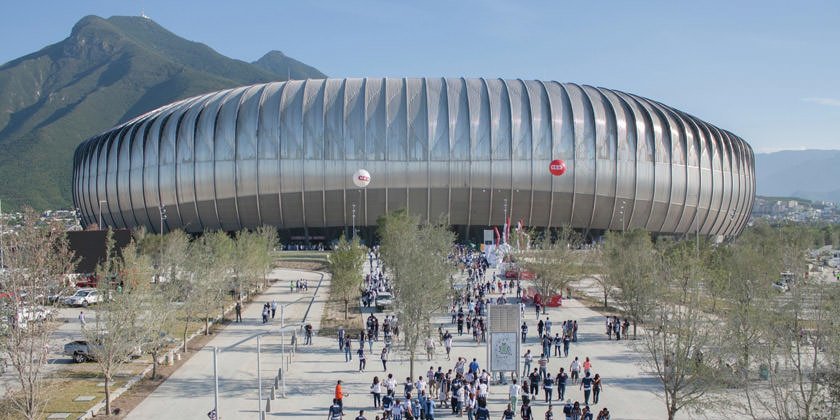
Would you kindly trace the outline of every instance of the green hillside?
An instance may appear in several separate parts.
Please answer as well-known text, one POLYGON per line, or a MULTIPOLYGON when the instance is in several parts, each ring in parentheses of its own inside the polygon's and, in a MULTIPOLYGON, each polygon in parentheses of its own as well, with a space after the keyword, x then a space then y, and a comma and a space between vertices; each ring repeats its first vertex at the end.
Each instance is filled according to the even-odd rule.
POLYGON ((79 21, 65 40, 0 66, 0 180, 0 198, 13 207, 27 204, 38 209, 71 207, 71 176, 73 151, 81 141, 144 112, 176 100, 215 90, 247 84, 286 79, 288 73, 294 78, 323 78, 324 74, 311 67, 273 51, 254 64, 223 56, 206 45, 182 39, 149 19, 138 17, 113 17, 106 19, 89 15, 79 21))

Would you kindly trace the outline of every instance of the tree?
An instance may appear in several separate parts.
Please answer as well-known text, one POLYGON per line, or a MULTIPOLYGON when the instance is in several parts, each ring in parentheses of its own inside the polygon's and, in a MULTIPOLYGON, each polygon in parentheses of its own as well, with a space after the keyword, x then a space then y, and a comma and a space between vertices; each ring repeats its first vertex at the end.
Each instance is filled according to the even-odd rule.
POLYGON ((180 293, 183 299, 184 325, 183 331, 184 351, 188 351, 186 341, 190 322, 201 317, 204 323, 204 335, 209 334, 209 322, 216 310, 221 307, 220 312, 224 316, 224 296, 232 288, 228 277, 233 271, 233 261, 235 257, 235 245, 230 237, 224 232, 206 232, 200 237, 193 241, 189 249, 189 275, 180 280, 180 293))
MULTIPOLYGON (((582 254, 579 249, 584 237, 570 227, 563 227, 552 231, 548 229, 530 251, 526 253, 522 259, 524 267, 535 274, 534 285, 540 295, 546 300, 552 295, 567 288, 568 283, 574 279, 576 274, 580 274, 582 265, 582 254)), ((543 305, 543 313, 546 313, 546 305, 543 305)))
POLYGON ((417 218, 409 215, 404 211, 397 211, 381 218, 378 231, 381 241, 381 255, 391 275, 396 304, 395 309, 399 320, 405 348, 409 352, 410 374, 414 378, 414 365, 417 348, 422 339, 431 335, 431 317, 446 307, 451 293, 450 277, 455 267, 448 258, 454 239, 454 234, 441 224, 425 224, 420 226, 417 218))
POLYGON ((98 268, 99 288, 105 299, 96 306, 96 321, 93 328, 86 328, 82 331, 89 345, 89 350, 98 365, 104 379, 105 405, 106 413, 111 414, 110 406, 111 402, 110 387, 114 375, 133 355, 138 354, 147 339, 152 307, 149 303, 149 298, 153 295, 151 281, 155 273, 151 260, 148 256, 141 254, 133 241, 121 251, 121 256, 116 256, 110 230, 108 234, 106 259, 98 268))
POLYGON ((44 390, 44 370, 49 358, 48 345, 53 326, 46 321, 38 322, 35 318, 39 310, 34 299, 39 296, 46 296, 52 288, 63 283, 65 275, 73 270, 74 261, 68 246, 64 229, 58 224, 42 224, 34 210, 25 209, 20 227, 15 233, 4 236, 0 250, 6 267, 0 267, 0 280, 5 294, 0 305, 0 311, 5 321, 0 330, 0 350, 10 365, 19 389, 19 395, 9 399, 13 408, 22 418, 31 419, 42 418, 47 399, 44 390))
POLYGON ((653 277, 658 281, 660 292, 653 298, 657 305, 652 307, 644 325, 640 346, 647 356, 646 363, 657 376, 663 386, 668 419, 673 420, 679 411, 686 408, 701 408, 707 401, 707 395, 716 384, 715 369, 708 365, 704 353, 716 351, 719 347, 716 342, 715 320, 700 309, 701 294, 699 269, 695 251, 688 241, 667 244, 655 252, 653 277))
MULTIPOLYGON (((155 276, 156 281, 147 302, 149 306, 147 313, 148 327, 145 341, 146 351, 150 354, 153 365, 151 379, 157 378, 157 370, 161 354, 171 345, 172 339, 168 332, 174 323, 179 301, 183 298, 180 288, 184 283, 184 279, 190 275, 188 265, 190 238, 182 230, 174 230, 163 236, 156 241, 159 245, 157 249, 148 249, 143 253, 152 252, 152 255, 147 254, 153 261, 156 257, 159 261, 157 272, 155 276)), ((142 232, 135 234, 135 241, 142 243, 146 242, 142 232)), ((145 235, 149 236, 161 236, 159 235, 145 235)))
POLYGON ((607 275, 615 286, 612 290, 613 298, 633 323, 633 338, 637 337, 637 324, 643 322, 657 304, 655 294, 660 290, 654 278, 654 266, 656 255, 649 232, 639 229, 635 229, 621 234, 609 233, 606 240, 604 257, 607 275))
POLYGON ((837 350, 840 339, 839 311, 840 291, 836 285, 812 283, 797 274, 804 272, 805 250, 812 244, 807 231, 790 226, 774 228, 761 223, 746 231, 732 247, 733 259, 728 267, 735 275, 727 297, 734 303, 725 314, 727 341, 733 343, 729 353, 738 361, 737 384, 743 395, 739 409, 753 418, 792 419, 820 419, 837 418, 840 413, 840 355, 837 350), (770 285, 778 278, 780 271, 790 271, 797 278, 788 292, 774 292, 770 285))
POLYGON ((345 320, 348 319, 349 309, 349 302, 359 299, 362 283, 362 270, 364 262, 365 252, 364 248, 360 245, 358 237, 354 237, 351 241, 347 241, 343 234, 329 257, 329 261, 328 265, 330 273, 332 274, 330 290, 331 296, 336 297, 342 301, 344 305, 345 320))

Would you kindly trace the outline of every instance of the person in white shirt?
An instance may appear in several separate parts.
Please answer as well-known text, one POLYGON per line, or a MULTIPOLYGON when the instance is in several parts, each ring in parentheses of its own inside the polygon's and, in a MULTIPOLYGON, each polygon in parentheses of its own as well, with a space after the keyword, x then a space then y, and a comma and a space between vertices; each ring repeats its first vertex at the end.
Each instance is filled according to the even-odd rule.
POLYGON ((517 402, 521 391, 521 387, 517 384, 517 380, 513 379, 512 383, 509 387, 509 398, 511 407, 514 412, 516 412, 517 402))

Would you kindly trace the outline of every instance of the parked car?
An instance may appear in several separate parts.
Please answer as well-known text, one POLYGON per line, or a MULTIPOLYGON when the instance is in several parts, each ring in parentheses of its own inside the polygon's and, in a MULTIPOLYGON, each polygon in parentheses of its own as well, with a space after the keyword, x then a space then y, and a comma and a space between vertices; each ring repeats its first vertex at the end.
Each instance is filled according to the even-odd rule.
POLYGON ((387 292, 381 292, 377 294, 375 299, 375 303, 377 310, 382 311, 386 309, 391 309, 393 305, 393 298, 391 294, 387 292))
POLYGON ((90 288, 84 288, 76 291, 76 293, 64 300, 64 304, 70 306, 81 306, 86 307, 89 305, 99 303, 103 301, 103 297, 99 290, 90 288))
POLYGON ((77 363, 81 363, 95 360, 92 352, 91 345, 87 340, 76 340, 64 345, 64 354, 72 357, 73 361, 77 363))
MULTIPOLYGON (((91 343, 89 340, 74 340, 64 345, 64 349, 63 353, 66 355, 71 356, 74 362, 79 363, 96 360, 94 351, 96 346, 101 346, 101 344, 96 342, 91 343)), ((141 348, 137 347, 129 357, 133 359, 141 357, 143 353, 141 348)))

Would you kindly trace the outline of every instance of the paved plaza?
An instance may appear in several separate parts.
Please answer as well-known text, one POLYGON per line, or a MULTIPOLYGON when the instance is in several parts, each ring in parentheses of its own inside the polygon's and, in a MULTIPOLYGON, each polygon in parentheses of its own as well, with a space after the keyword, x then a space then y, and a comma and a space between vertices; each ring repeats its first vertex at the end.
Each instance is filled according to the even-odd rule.
MULTIPOLYGON (((410 373, 407 355, 397 347, 388 363, 388 372, 383 372, 379 358, 382 342, 374 342, 373 351, 369 352, 366 372, 359 372, 355 351, 351 362, 346 362, 335 338, 315 336, 312 346, 299 345, 287 377, 287 397, 273 400, 267 418, 325 418, 338 379, 343 380, 346 419, 353 419, 363 408, 368 419, 373 420, 378 412, 373 412, 369 388, 374 375, 384 379, 391 372, 398 381, 397 394, 402 392, 402 384, 410 373)), ((607 406, 615 419, 656 419, 665 417, 664 402, 654 394, 662 388, 654 377, 645 373, 627 342, 608 341, 604 331, 604 317, 573 299, 564 301, 562 308, 549 308, 546 316, 551 318, 557 330, 562 320, 577 320, 579 325, 579 343, 572 343, 570 358, 551 358, 548 365, 549 372, 556 374, 560 367, 568 368, 573 357, 591 357, 594 373, 602 374, 603 386, 600 404, 591 407, 595 413, 607 406)), ((279 280, 244 310, 244 323, 228 325, 198 354, 189 360, 152 394, 128 415, 128 419, 172 418, 205 419, 213 405, 212 346, 224 348, 259 333, 279 329, 279 315, 268 325, 261 324, 260 315, 262 303, 276 299, 281 304, 295 301, 305 294, 291 293, 287 281, 305 278, 310 282, 309 297, 313 292, 322 274, 282 269, 271 274, 279 280)), ((258 401, 256 341, 250 340, 219 354, 219 406, 222 419, 258 418, 258 408, 266 405, 258 401)), ((469 335, 458 336, 448 316, 434 320, 455 335, 451 361, 447 361, 442 347, 431 362, 421 353, 415 365, 415 376, 424 375, 430 366, 442 366, 444 371, 453 368, 457 356, 477 359, 482 369, 487 365, 485 345, 475 345, 469 335)), ((263 336, 261 365, 264 399, 269 396, 274 377, 281 365, 279 335, 263 336)), ((491 385, 488 402, 493 418, 499 418, 507 402, 507 385, 491 385)), ((307 319, 317 330, 329 286, 328 274, 322 282, 307 319)), ((533 307, 528 307, 525 320, 529 325, 529 337, 522 351, 529 349, 538 356, 540 351, 536 336, 536 319, 533 307)), ((310 299, 288 306, 286 313, 286 323, 300 323, 310 299)), ((541 390, 533 405, 535 416, 541 419, 547 406, 541 390)), ((567 386, 566 398, 583 402, 583 392, 570 382, 567 386)), ((437 410, 437 418, 454 418, 446 408, 437 410)), ((555 418, 562 418, 562 404, 554 408, 555 418)), ((358 343, 357 339, 353 344, 354 351, 358 343)), ((685 412, 679 418, 688 418, 685 412)), ((358 332, 348 331, 355 336, 358 332)))

